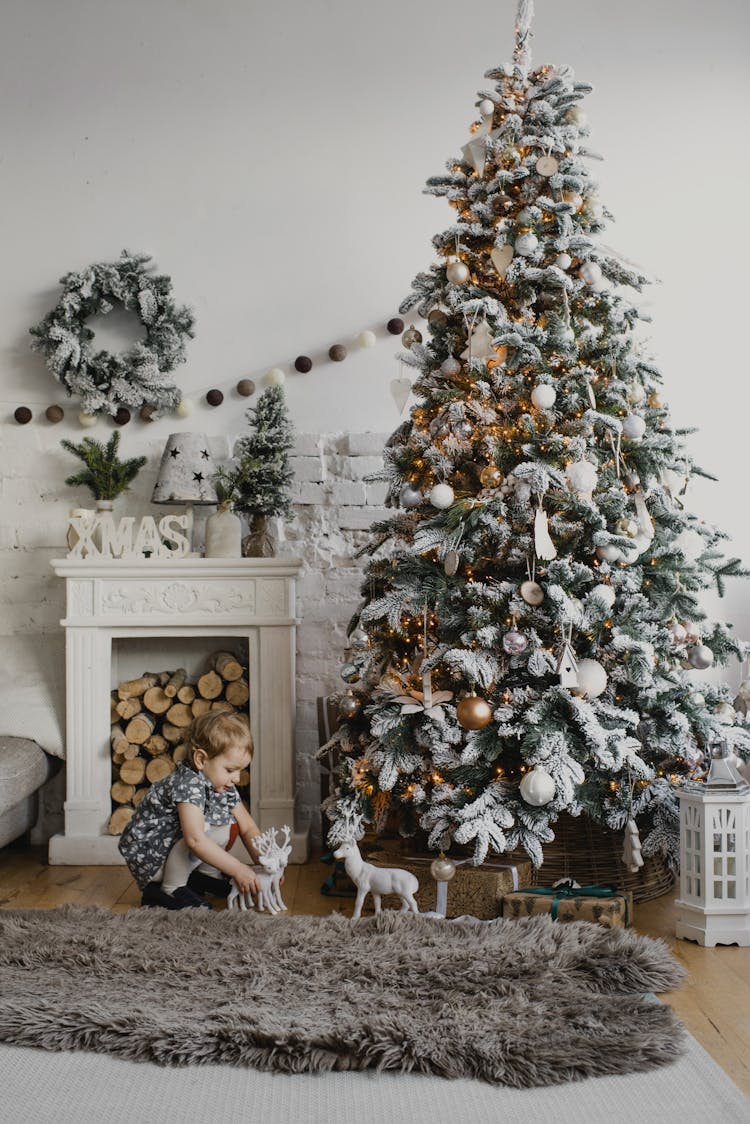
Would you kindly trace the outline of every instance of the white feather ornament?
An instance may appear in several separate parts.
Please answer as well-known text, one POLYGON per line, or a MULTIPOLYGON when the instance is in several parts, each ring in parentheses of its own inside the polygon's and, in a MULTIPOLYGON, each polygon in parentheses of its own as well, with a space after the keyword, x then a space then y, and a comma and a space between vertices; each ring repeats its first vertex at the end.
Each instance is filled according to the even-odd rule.
POLYGON ((540 502, 535 514, 534 527, 535 551, 538 558, 542 560, 547 561, 554 559, 557 555, 557 550, 550 536, 548 522, 545 512, 540 502))

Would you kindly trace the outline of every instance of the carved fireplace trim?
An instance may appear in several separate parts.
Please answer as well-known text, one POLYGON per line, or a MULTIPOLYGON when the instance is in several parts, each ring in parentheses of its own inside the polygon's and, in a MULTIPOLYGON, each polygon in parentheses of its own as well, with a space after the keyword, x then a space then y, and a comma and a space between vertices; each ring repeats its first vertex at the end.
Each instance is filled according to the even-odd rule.
POLYGON ((195 636, 241 638, 248 643, 251 729, 257 750, 251 768, 251 812, 262 830, 287 823, 294 828, 291 862, 305 862, 309 847, 309 830, 296 829, 295 693, 296 581, 302 563, 296 558, 249 559, 187 559, 92 560, 52 560, 55 575, 65 579, 67 611, 62 623, 66 637, 66 758, 67 790, 64 833, 50 839, 49 860, 52 864, 120 864, 116 837, 108 835, 107 824, 111 810, 110 708, 112 641, 119 638, 195 636))

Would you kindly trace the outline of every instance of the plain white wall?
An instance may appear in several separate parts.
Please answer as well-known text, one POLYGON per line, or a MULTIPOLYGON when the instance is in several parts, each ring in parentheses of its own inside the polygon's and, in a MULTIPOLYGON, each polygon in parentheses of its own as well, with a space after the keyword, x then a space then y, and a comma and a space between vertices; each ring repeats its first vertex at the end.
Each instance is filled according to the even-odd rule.
MULTIPOLYGON (((286 383, 292 416, 303 431, 390 430, 399 422, 388 384, 397 373, 397 341, 383 330, 417 272, 432 261, 431 236, 451 220, 446 203, 421 194, 423 185, 464 143, 484 70, 511 56, 515 0, 477 0, 461 9, 446 1, 292 0, 3 0, 0 12, 0 170, 3 204, 0 214, 0 409, 6 426, 16 405, 29 403, 38 415, 61 395, 41 359, 28 351, 28 329, 54 304, 62 272, 117 256, 122 247, 152 252, 159 269, 172 275, 176 298, 195 307, 198 334, 176 378, 187 395, 289 364, 299 352, 321 357, 335 341, 352 345, 344 364, 319 361, 309 376, 290 375, 286 383), (364 326, 379 329, 378 347, 364 353, 351 342, 364 326)), ((618 218, 605 239, 662 281, 650 291, 652 353, 665 374, 665 393, 678 423, 702 427, 691 443, 698 460, 721 477, 721 485, 695 487, 690 505, 733 535, 733 550, 750 562, 750 539, 745 512, 747 421, 747 264, 750 249, 744 202, 750 175, 746 122, 750 98, 750 7, 745 0, 630 0, 629 4, 591 0, 537 0, 534 61, 566 62, 596 87, 587 107, 593 127, 592 146, 607 158, 600 171, 601 197, 618 218)), ((122 434, 126 452, 175 428, 232 434, 242 429, 244 403, 229 393, 218 412, 202 406, 190 422, 131 423, 122 434)), ((82 433, 73 421, 53 428, 35 419, 29 427, 29 451, 53 463, 59 437, 82 433)), ((746 587, 736 582, 719 611, 750 637, 746 587)))

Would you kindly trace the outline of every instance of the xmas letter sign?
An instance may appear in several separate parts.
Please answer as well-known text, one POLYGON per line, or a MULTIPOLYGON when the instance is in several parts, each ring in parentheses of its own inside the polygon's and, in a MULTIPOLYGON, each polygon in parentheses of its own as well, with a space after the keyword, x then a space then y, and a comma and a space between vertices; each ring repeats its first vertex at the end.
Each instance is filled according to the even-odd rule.
POLYGON ((186 556, 191 551, 188 535, 180 532, 188 531, 191 517, 187 514, 169 514, 161 518, 157 524, 152 516, 143 517, 136 530, 134 516, 123 517, 116 524, 111 514, 98 514, 94 516, 73 516, 69 521, 68 543, 72 546, 67 557, 73 559, 94 558, 177 558, 186 556))

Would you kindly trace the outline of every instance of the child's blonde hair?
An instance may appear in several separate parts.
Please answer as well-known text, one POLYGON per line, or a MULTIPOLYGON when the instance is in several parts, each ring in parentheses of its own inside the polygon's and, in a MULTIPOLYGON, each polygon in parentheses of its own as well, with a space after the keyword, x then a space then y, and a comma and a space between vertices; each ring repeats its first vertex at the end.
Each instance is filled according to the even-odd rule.
POLYGON ((194 762, 194 751, 199 750, 204 752, 209 759, 213 758, 234 747, 243 748, 252 757, 254 750, 253 742, 247 717, 237 712, 221 711, 208 711, 195 719, 188 733, 186 741, 188 763, 192 766, 194 762))

